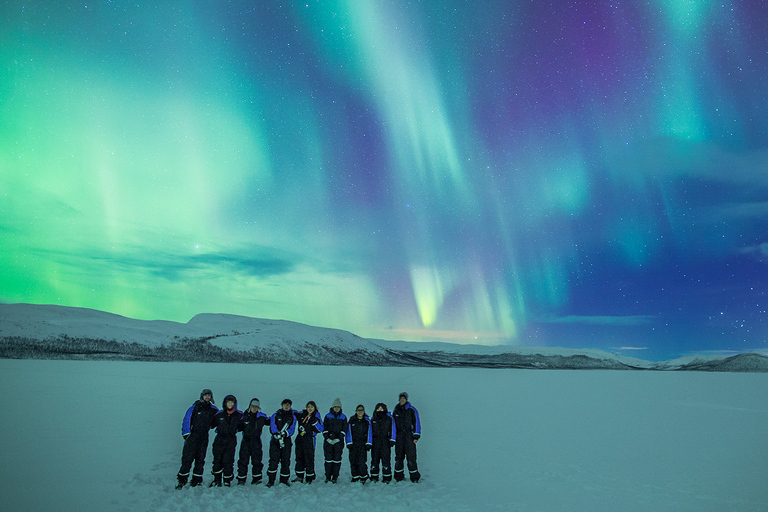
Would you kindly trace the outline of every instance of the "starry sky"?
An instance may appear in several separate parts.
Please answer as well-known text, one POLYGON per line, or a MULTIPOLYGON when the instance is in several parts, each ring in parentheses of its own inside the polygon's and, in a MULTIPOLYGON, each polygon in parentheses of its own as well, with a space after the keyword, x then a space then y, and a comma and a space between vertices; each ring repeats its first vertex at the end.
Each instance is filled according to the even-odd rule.
POLYGON ((372 338, 602 349, 655 361, 693 353, 768 350, 768 5, 761 1, 655 0, 650 1, 362 0, 133 2, 9 1, 0 3, 0 300, 94 308, 136 318, 187 321, 198 312, 228 313, 339 328, 372 338))

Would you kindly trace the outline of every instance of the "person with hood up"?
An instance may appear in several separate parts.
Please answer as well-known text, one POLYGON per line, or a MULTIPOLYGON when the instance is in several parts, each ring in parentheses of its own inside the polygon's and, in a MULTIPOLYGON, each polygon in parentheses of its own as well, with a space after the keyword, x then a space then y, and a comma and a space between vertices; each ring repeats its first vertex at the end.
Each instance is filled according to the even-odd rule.
POLYGON ((336 483, 338 479, 342 462, 342 456, 344 445, 342 438, 345 436, 347 425, 347 418, 343 413, 340 399, 336 398, 333 402, 328 414, 325 417, 323 421, 323 429, 324 443, 323 447, 325 464, 324 465, 326 482, 336 483))
POLYGON ((352 482, 359 481, 364 484, 369 479, 367 464, 367 452, 371 449, 372 441, 372 434, 370 418, 366 413, 363 405, 358 405, 356 409, 356 414, 349 419, 346 434, 346 440, 349 457, 352 478, 352 482))
POLYGON ((210 487, 219 487, 223 485, 230 486, 234 476, 234 465, 237 442, 236 434, 243 429, 241 424, 243 413, 237 409, 237 398, 233 395, 227 395, 223 401, 224 409, 218 412, 214 417, 211 427, 216 429, 216 436, 212 445, 213 461, 213 470, 214 480, 210 487))
POLYGON ((407 464, 411 482, 415 483, 419 481, 420 475, 417 465, 417 457, 416 446, 421 434, 421 426, 418 411, 412 406, 408 400, 408 393, 402 392, 399 396, 398 403, 395 407, 392 415, 394 419, 396 427, 395 462, 395 468, 394 477, 395 481, 400 481, 404 480, 404 459, 407 459, 407 464))
POLYGON ((201 393, 199 398, 187 411, 182 422, 182 433, 184 440, 184 445, 182 453, 181 467, 177 475, 178 484, 175 489, 180 489, 187 483, 191 467, 194 462, 193 474, 190 486, 196 486, 202 483, 205 458, 208 446, 210 425, 218 409, 214 404, 213 395, 211 389, 204 389, 201 393))
POLYGON ((300 413, 296 413, 298 432, 295 442, 295 452, 296 462, 295 466, 296 478, 294 481, 304 482, 310 484, 315 478, 314 461, 315 463, 315 437, 317 433, 322 432, 323 426, 320 414, 314 401, 310 401, 306 404, 306 408, 300 413))
POLYGON ((246 482, 249 463, 251 464, 252 484, 257 484, 261 483, 262 477, 263 465, 262 461, 263 457, 262 439, 261 439, 263 427, 270 424, 270 420, 268 416, 260 410, 260 402, 258 398, 253 398, 250 403, 249 407, 243 414, 243 419, 241 424, 243 435, 239 452, 237 480, 238 485, 244 485, 246 482))
POLYGON ((267 473, 268 479, 267 487, 272 487, 276 479, 278 468, 280 465, 280 483, 290 486, 289 480, 290 476, 290 459, 292 443, 291 436, 295 433, 296 423, 294 415, 296 411, 292 409, 292 400, 286 399, 281 402, 281 408, 276 411, 270 419, 270 431, 273 437, 270 441, 269 458, 269 464, 267 473))
POLYGON ((371 420, 372 439, 371 460, 371 481, 379 481, 379 467, 381 463, 382 477, 382 481, 386 483, 390 482, 392 478, 391 457, 391 449, 396 443, 396 430, 394 419, 387 409, 386 403, 378 403, 375 407, 371 420))

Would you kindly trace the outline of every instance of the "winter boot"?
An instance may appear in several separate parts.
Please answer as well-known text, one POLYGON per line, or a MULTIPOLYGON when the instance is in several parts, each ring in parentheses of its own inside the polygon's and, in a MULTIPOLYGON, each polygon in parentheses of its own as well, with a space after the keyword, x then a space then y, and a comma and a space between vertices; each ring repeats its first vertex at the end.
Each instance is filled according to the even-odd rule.
POLYGON ((223 478, 223 482, 224 486, 230 487, 233 479, 233 477, 231 476, 223 478))
POLYGON ((209 487, 221 487, 222 485, 222 473, 218 473, 214 474, 214 479, 211 483, 209 487))
POLYGON ((203 480, 202 476, 193 475, 190 484, 191 487, 195 487, 202 484, 203 480))
POLYGON ((239 486, 244 485, 246 484, 246 480, 247 479, 238 477, 237 480, 237 485, 239 486))
POLYGON ((260 484, 262 480, 262 477, 260 476, 254 476, 252 479, 251 484, 254 485, 260 484))
POLYGON ((187 477, 185 476, 178 476, 178 482, 176 486, 176 489, 182 489, 187 482, 187 477))

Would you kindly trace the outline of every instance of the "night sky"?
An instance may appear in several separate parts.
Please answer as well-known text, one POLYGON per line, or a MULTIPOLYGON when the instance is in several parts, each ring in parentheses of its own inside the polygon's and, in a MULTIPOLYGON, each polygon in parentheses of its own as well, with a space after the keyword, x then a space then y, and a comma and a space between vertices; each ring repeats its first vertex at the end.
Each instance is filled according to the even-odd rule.
POLYGON ((136 318, 187 321, 198 312, 229 313, 339 328, 375 338, 604 349, 655 361, 693 353, 768 350, 768 5, 762 1, 480 1, 434 0, 83 2, 0 1, 0 300, 95 308, 136 318))

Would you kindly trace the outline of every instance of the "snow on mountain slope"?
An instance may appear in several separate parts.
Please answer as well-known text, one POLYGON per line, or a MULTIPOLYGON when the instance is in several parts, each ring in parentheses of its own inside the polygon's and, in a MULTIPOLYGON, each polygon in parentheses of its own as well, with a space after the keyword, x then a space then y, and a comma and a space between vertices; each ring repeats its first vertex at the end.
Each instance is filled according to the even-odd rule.
POLYGON ((145 360, 167 360, 339 365, 464 367, 555 369, 635 369, 768 372, 768 357, 760 354, 742 354, 730 357, 722 356, 690 357, 655 363, 593 349, 573 349, 550 347, 490 346, 377 340, 365 339, 345 331, 311 326, 289 321, 261 319, 227 314, 198 314, 186 323, 138 320, 96 310, 48 305, 18 304, 0 304, 0 341, 3 345, 0 357, 23 358, 35 357, 70 358, 121 358, 145 360), (139 345, 127 347, 122 342, 139 345), (81 350, 78 341, 84 340, 81 350))

